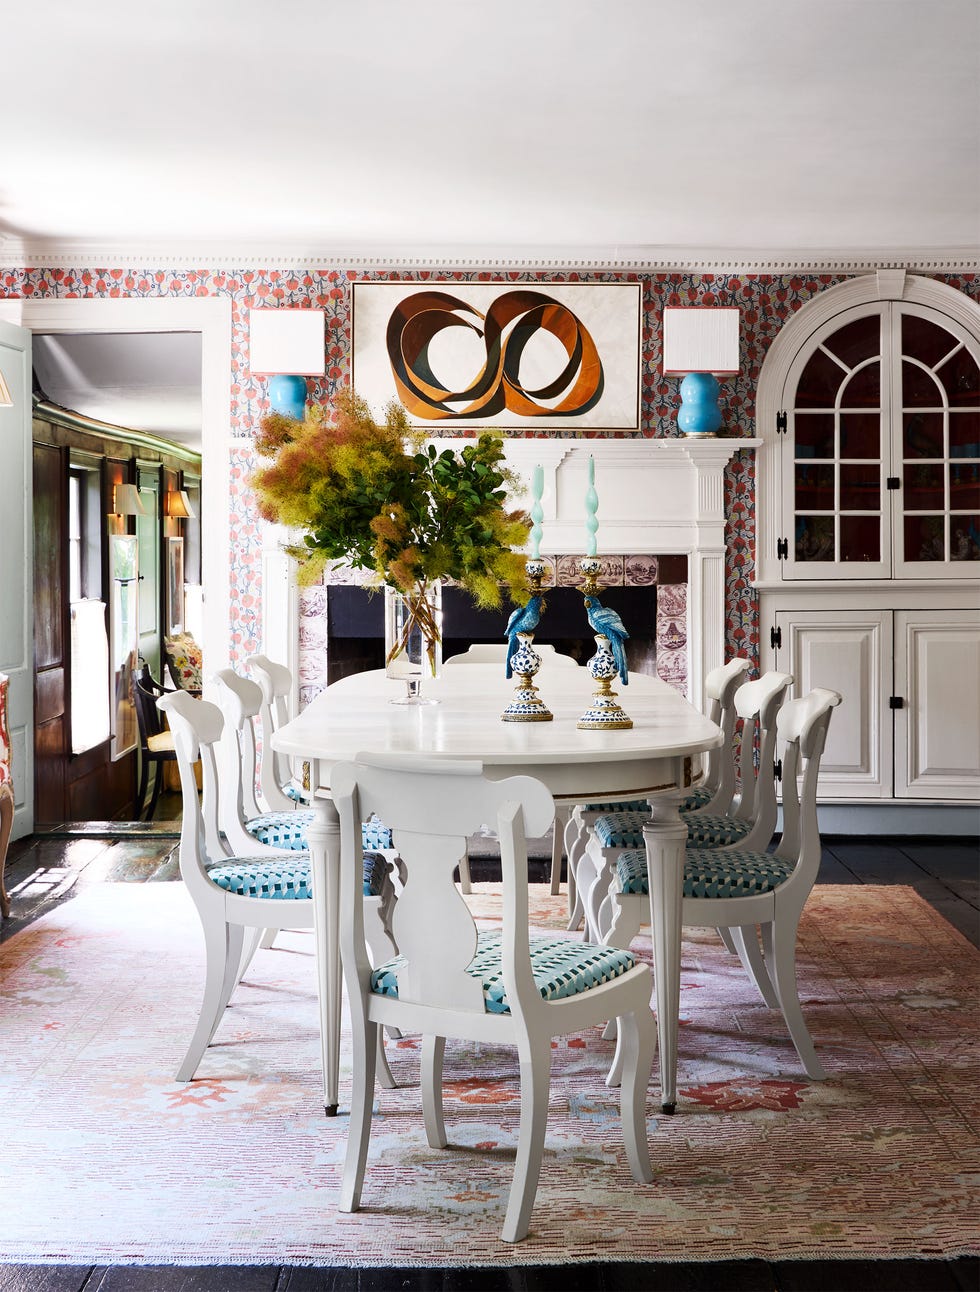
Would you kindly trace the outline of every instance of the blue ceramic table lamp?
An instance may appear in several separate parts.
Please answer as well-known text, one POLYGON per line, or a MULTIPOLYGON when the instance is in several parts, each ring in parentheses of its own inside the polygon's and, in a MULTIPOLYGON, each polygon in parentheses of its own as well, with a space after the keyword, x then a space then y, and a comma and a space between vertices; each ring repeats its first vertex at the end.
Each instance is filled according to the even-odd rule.
POLYGON ((308 393, 307 377, 325 375, 325 336, 323 311, 304 309, 266 308, 249 310, 249 367, 252 375, 269 374, 268 393, 271 410, 299 421, 304 420, 308 393))
POLYGON ((683 375, 680 390, 682 402, 677 421, 682 433, 689 436, 714 436, 721 427, 722 420, 717 401, 719 390, 718 376, 733 375, 739 371, 739 335, 740 313, 738 307, 665 307, 663 314, 663 375, 683 375))

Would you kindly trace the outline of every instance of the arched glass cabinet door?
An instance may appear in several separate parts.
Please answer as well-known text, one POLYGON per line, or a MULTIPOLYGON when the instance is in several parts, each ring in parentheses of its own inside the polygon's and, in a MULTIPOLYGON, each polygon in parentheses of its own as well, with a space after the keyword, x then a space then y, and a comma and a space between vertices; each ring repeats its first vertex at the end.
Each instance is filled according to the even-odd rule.
POLYGON ((951 319, 927 308, 894 301, 855 307, 828 321, 810 338, 790 368, 784 390, 787 424, 781 471, 783 516, 790 521, 784 575, 789 578, 977 577, 980 554, 980 344, 951 319))

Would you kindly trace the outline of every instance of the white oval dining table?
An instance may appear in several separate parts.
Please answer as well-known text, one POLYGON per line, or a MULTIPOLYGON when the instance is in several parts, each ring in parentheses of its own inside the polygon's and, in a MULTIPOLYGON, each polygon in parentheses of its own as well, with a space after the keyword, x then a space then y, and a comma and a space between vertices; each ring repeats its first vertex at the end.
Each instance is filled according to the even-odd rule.
POLYGON ((424 681, 422 690, 440 703, 414 706, 391 704, 406 688, 380 670, 359 673, 332 684, 295 718, 282 726, 270 740, 276 751, 311 764, 314 818, 309 828, 325 1110, 333 1116, 338 1106, 341 1005, 339 878, 341 864, 339 822, 330 795, 331 769, 361 753, 416 753, 435 758, 479 760, 492 779, 527 773, 545 782, 559 805, 649 797, 652 829, 646 831, 662 1104, 671 1111, 676 1099, 676 1058, 679 1002, 682 882, 687 829, 678 812, 679 800, 692 783, 697 756, 722 743, 721 730, 664 681, 633 673, 627 686, 618 688, 619 702, 633 721, 632 729, 580 730, 575 723, 589 706, 595 684, 584 668, 542 667, 536 678, 539 694, 555 717, 547 722, 502 722, 500 715, 514 694, 515 682, 506 680, 500 663, 445 669, 441 677, 424 681))

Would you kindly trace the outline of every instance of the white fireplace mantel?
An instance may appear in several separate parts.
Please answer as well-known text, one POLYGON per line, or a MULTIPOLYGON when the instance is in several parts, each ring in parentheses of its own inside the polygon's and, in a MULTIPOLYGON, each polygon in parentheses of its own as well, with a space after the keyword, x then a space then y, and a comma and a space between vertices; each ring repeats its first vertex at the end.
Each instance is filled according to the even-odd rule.
MULTIPOLYGON (((760 446, 761 438, 687 437, 648 439, 507 439, 506 462, 528 483, 535 465, 542 465, 544 480, 541 554, 585 554, 585 504, 589 457, 595 460, 595 487, 598 498, 597 554, 685 554, 688 559, 688 687, 691 703, 702 706, 704 675, 725 660, 725 540, 724 469, 735 453, 760 446)), ((526 493, 514 500, 529 508, 530 496, 526 493)))
MULTIPOLYGON (((685 555, 688 559, 688 697, 697 707, 702 705, 704 676, 725 659, 725 538, 724 469, 737 452, 755 449, 763 440, 745 437, 630 439, 626 438, 511 438, 505 441, 506 462, 525 483, 525 493, 513 495, 514 504, 530 508, 529 482, 535 465, 542 465, 544 478, 541 554, 584 554, 586 545, 585 508, 589 458, 594 457, 599 526, 596 536, 597 554, 685 555)), ((268 526, 263 555, 263 650, 272 658, 287 661, 295 677, 299 629, 295 583, 281 548, 282 531, 268 526)), ((439 449, 452 443, 445 438, 432 441, 439 449)))

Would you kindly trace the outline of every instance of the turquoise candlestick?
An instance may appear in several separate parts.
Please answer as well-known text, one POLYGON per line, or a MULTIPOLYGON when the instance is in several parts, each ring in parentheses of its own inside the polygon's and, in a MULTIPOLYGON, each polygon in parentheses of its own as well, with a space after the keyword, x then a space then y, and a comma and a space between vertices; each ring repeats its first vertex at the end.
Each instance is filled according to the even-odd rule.
POLYGON ((585 495, 586 515, 585 527, 587 532, 586 549, 586 556, 596 556, 597 546, 596 536, 598 528, 597 516, 598 498, 594 485, 594 473, 595 469, 594 458, 590 455, 588 471, 588 488, 585 495))
POLYGON ((540 560, 540 541, 542 534, 542 528, 543 510, 541 502, 543 491, 543 469, 541 465, 535 465, 532 476, 532 504, 530 512, 533 524, 530 534, 531 542, 531 559, 540 560))

